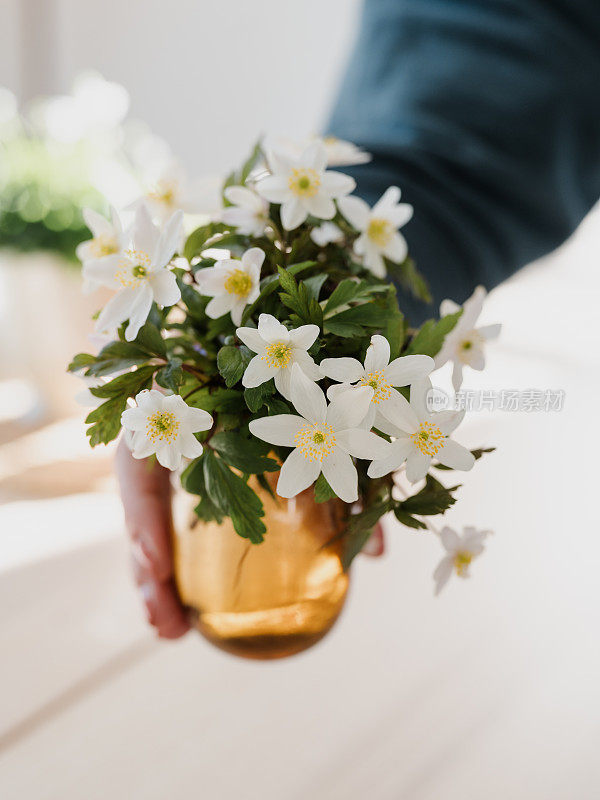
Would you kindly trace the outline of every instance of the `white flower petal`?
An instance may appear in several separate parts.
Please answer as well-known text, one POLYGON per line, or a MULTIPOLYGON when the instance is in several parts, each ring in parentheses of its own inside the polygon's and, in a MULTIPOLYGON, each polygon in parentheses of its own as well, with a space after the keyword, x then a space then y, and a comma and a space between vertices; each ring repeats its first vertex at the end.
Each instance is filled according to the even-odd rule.
POLYGON ((152 289, 155 301, 160 305, 165 306, 171 306, 178 302, 181 298, 181 293, 174 274, 169 269, 161 269, 160 271, 151 274, 149 281, 152 289))
POLYGON ((358 388, 354 388, 350 391, 342 393, 333 399, 327 410, 327 423, 332 426, 334 430, 343 430, 351 428, 358 428, 369 411, 369 406, 374 394, 372 387, 365 386, 358 388))
POLYGON ((293 230, 305 221, 308 215, 308 211, 303 204, 297 197, 293 196, 291 199, 284 201, 281 206, 280 213, 282 224, 285 230, 293 230))
POLYGON ((439 563, 434 572, 433 577, 436 585, 435 590, 435 595, 438 595, 447 583, 451 576, 453 569, 453 561, 451 557, 446 556, 439 563))
POLYGON ((388 340, 383 336, 376 334, 371 337, 371 343, 367 349, 364 366, 365 372, 368 373, 384 370, 389 364, 390 352, 390 346, 388 340))
POLYGON ((293 196, 289 186, 287 178, 281 175, 271 175, 260 180, 256 186, 256 192, 261 196, 271 203, 282 204, 293 196))
POLYGON ((409 222, 413 215, 413 207, 409 204, 401 203, 389 208, 386 212, 386 216, 395 228, 400 228, 409 222))
POLYGON ((241 327, 236 330, 237 336, 249 349, 257 353, 262 353, 265 348, 265 343, 262 337, 256 328, 246 327, 241 327))
POLYGON ((303 456, 299 449, 295 449, 288 457, 283 464, 280 473, 276 490, 279 495, 287 498, 295 496, 310 486, 317 478, 321 471, 321 464, 317 461, 310 461, 303 456))
POLYGON ((291 396, 292 402, 299 414, 307 420, 313 423, 321 423, 325 422, 327 413, 327 405, 325 397, 320 387, 306 376, 299 365, 295 364, 292 367, 291 390, 291 396))
POLYGON ((428 394, 432 388, 431 381, 427 378, 421 378, 411 384, 410 391, 410 406, 420 421, 428 420, 431 416, 428 410, 426 401, 428 394))
POLYGON ((319 366, 323 375, 337 381, 347 383, 353 383, 360 379, 365 373, 364 367, 357 359, 349 357, 340 357, 338 358, 327 358, 322 361, 319 366))
POLYGON ((182 455, 187 458, 196 458, 201 455, 203 451, 203 447, 202 445, 191 432, 185 432, 179 436, 177 440, 177 446, 181 454, 182 455))
POLYGON ((228 270, 215 266, 196 271, 195 278, 199 294, 212 297, 218 294, 225 292, 224 283, 228 276, 228 270))
POLYGON ((483 286, 478 285, 469 299, 465 301, 463 305, 463 313, 460 319, 461 327, 466 330, 473 329, 477 320, 480 315, 487 292, 483 286))
POLYGON ((234 294, 225 293, 214 296, 207 305, 205 310, 208 317, 212 319, 216 319, 231 311, 235 304, 237 299, 234 294))
POLYGON ((127 341, 133 341, 136 337, 140 329, 146 321, 151 309, 153 300, 153 295, 152 290, 148 282, 144 282, 136 292, 136 296, 129 313, 129 323, 125 331, 125 337, 127 341))
POLYGON ((274 382, 277 390, 286 400, 291 400, 291 368, 275 368, 274 382))
MULTIPOLYGON (((410 404, 399 392, 393 391, 389 399, 382 403, 379 407, 380 414, 391 423, 396 428, 409 434, 414 433, 419 427, 420 421, 410 404)), ((383 429, 386 432, 390 432, 383 429)))
POLYGON ((224 195, 227 200, 234 204, 257 213, 262 213, 264 206, 262 200, 251 190, 243 186, 227 186, 224 191, 224 195))
POLYGON ((376 217, 386 217, 387 213, 386 212, 397 204, 401 196, 401 190, 396 186, 390 186, 384 193, 380 199, 374 204, 372 211, 372 215, 376 217))
MULTIPOLYGON (((315 363, 311 356, 304 350, 294 348, 292 351, 292 358, 294 362, 299 365, 306 376, 313 381, 318 381, 323 377, 320 368, 315 363)), ((292 372, 288 367, 288 371, 292 372)))
POLYGON ((414 445, 407 457, 406 468, 406 477, 412 484, 424 478, 428 471, 432 461, 431 457, 414 448, 414 445))
POLYGON ((336 445, 342 448, 351 455, 357 458, 372 460, 384 457, 386 453, 389 443, 385 440, 370 431, 361 429, 350 429, 346 430, 336 431, 336 445))
POLYGON ((182 238, 183 228, 183 211, 177 210, 172 215, 166 223, 161 233, 157 246, 157 254, 154 263, 157 267, 162 267, 168 264, 178 249, 182 238))
POLYGON ((261 313, 258 322, 258 330, 260 335, 265 342, 272 343, 280 341, 288 342, 290 337, 287 328, 273 316, 269 314, 261 313))
POLYGON ((213 418, 208 412, 203 409, 193 407, 186 404, 185 415, 185 421, 187 426, 191 432, 198 432, 208 430, 213 426, 213 418))
POLYGON ((157 254, 156 250, 160 236, 160 231, 153 223, 145 204, 143 203, 137 207, 132 230, 132 240, 134 249, 145 253, 150 257, 153 263, 157 254))
POLYGON ((428 376, 434 368, 434 361, 431 357, 424 355, 410 355, 397 358, 391 362, 385 369, 385 378, 392 386, 406 386, 421 378, 428 376))
POLYGON ((336 495, 346 503, 356 502, 358 498, 358 478, 357 471, 349 454, 340 448, 336 447, 330 455, 322 461, 322 471, 326 479, 336 495))
POLYGON ((364 257, 364 265, 369 270, 377 277, 382 279, 386 277, 387 271, 385 263, 380 253, 372 248, 368 247, 364 257))
POLYGON ((175 443, 161 445, 156 451, 156 456, 159 463, 166 468, 172 471, 176 470, 180 467, 182 455, 179 449, 175 443))
POLYGON ((256 246, 245 251, 241 259, 242 266, 248 271, 253 273, 257 278, 265 258, 265 252, 256 246))
POLYGON ((298 416, 290 414, 281 414, 252 420, 249 424, 249 430, 255 436, 271 444, 289 447, 295 447, 295 435, 306 425, 306 421, 302 418, 298 416))
POLYGON ((270 366, 262 356, 256 355, 251 360, 246 368, 242 378, 242 383, 245 388, 255 388, 269 380, 278 372, 277 366, 270 366))
POLYGON ((456 531, 448 526, 444 526, 440 532, 440 538, 445 550, 451 553, 455 553, 458 549, 460 544, 460 538, 456 531))
POLYGON ((96 322, 95 331, 101 332, 106 329, 111 330, 115 329, 128 318, 130 310, 135 300, 136 290, 133 286, 120 290, 116 295, 111 298, 101 312, 96 322))
POLYGON ((300 348, 307 350, 314 344, 320 332, 319 326, 312 324, 308 324, 289 331, 289 339, 292 345, 296 348, 300 348))
MULTIPOLYGON (((131 407, 122 412, 121 419, 121 424, 123 428, 133 431, 141 431, 146 428, 147 420, 147 413, 138 407, 131 407)), ((102 399, 101 402, 105 402, 102 399)))
POLYGON ((343 173, 335 171, 326 171, 321 178, 321 188, 325 193, 334 198, 342 198, 351 193, 356 188, 356 183, 353 178, 343 173))
POLYGON ((312 197, 308 197, 303 200, 303 204, 310 214, 318 218, 327 220, 331 219, 335 216, 336 210, 335 205, 332 199, 320 193, 312 197))
MULTIPOLYGON (((455 392, 458 392, 462 385, 463 379, 463 367, 462 363, 456 360, 453 366, 452 381, 453 387, 455 392)), ((437 367, 437 361, 436 364, 437 367)))
POLYGON ((396 471, 403 464, 407 457, 412 451, 412 442, 408 439, 399 439, 387 445, 382 456, 372 461, 367 473, 370 478, 378 478, 396 471))
POLYGON ((327 165, 327 153, 323 143, 319 140, 315 140, 306 147, 298 159, 298 164, 302 167, 313 169, 320 173, 324 171, 327 165))
POLYGON ((84 278, 92 281, 93 283, 113 289, 118 290, 123 286, 117 277, 121 262, 125 259, 122 255, 116 254, 97 259, 89 260, 84 263, 82 272, 84 278))
POLYGON ((445 439, 443 446, 436 454, 437 460, 442 464, 453 469, 467 471, 471 469, 475 463, 475 459, 472 453, 466 448, 451 439, 445 439))
POLYGON ((486 340, 490 340, 498 337, 500 334, 502 326, 501 324, 492 324, 490 325, 484 326, 477 329, 477 333, 481 336, 486 340))
POLYGON ((452 433, 460 424, 463 420, 467 410, 463 409, 461 410, 452 410, 437 412, 431 417, 432 421, 441 431, 446 436, 452 433))
POLYGON ((238 326, 240 325, 243 314, 245 308, 248 303, 247 300, 250 300, 250 296, 246 299, 243 298, 234 300, 234 304, 231 310, 231 319, 234 325, 238 326))
POLYGON ((383 254, 390 260, 399 264, 405 260, 408 254, 408 246, 406 241, 402 235, 396 232, 390 239, 390 240, 382 250, 383 254))
POLYGON ((113 236, 114 231, 110 221, 94 210, 90 208, 84 208, 82 211, 82 215, 86 225, 90 230, 94 238, 101 236, 113 236))
POLYGON ((354 196, 340 198, 338 201, 338 206, 342 214, 357 231, 365 231, 368 225, 370 212, 368 204, 361 198, 354 196))

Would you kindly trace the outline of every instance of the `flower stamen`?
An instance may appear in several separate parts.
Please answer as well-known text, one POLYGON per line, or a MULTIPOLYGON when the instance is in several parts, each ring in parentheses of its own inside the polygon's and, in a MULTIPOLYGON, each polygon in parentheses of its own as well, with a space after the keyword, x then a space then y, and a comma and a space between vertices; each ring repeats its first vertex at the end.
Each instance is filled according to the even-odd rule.
POLYGON ((172 412, 166 411, 157 411, 147 417, 146 434, 153 444, 158 441, 171 443, 176 440, 179 432, 180 422, 172 412))
POLYGON ((319 175, 314 169, 308 168, 293 168, 288 183, 290 190, 299 197, 309 198, 315 196, 318 192, 321 181, 319 175))
POLYGON ((240 297, 244 297, 248 295, 252 288, 252 278, 242 269, 234 269, 229 274, 224 283, 224 287, 227 292, 231 294, 234 294, 240 297))
POLYGON ((390 241, 394 233, 394 229, 392 225, 387 219, 374 217, 369 222, 366 233, 373 243, 382 248, 386 246, 390 241))
POLYGON ((147 252, 130 249, 123 251, 127 259, 120 262, 119 266, 115 275, 116 279, 121 283, 123 287, 135 286, 138 282, 147 278, 148 273, 151 263, 151 259, 147 252))
POLYGON ((392 388, 390 383, 385 379, 384 370, 380 370, 364 375, 360 380, 360 386, 370 386, 374 391, 374 395, 372 399, 373 403, 378 404, 388 399, 391 395, 392 388))
POLYGON ((413 443, 420 452, 431 457, 435 456, 439 450, 443 447, 445 436, 437 426, 429 422, 423 422, 417 431, 410 436, 413 443))
POLYGON ((118 250, 118 246, 114 237, 104 234, 92 239, 90 243, 90 251, 95 258, 99 258, 116 253, 118 250))
POLYGON ((284 368, 288 367, 292 357, 292 346, 284 342, 280 342, 270 343, 265 349, 265 354, 261 356, 261 360, 265 360, 269 367, 284 368))
POLYGON ((463 577, 465 576, 473 558, 473 554, 469 551, 463 550, 464 551, 459 551, 454 555, 453 562, 457 575, 463 577))
POLYGON ((296 446, 307 460, 321 462, 335 450, 336 440, 333 428, 330 425, 324 424, 307 424, 295 435, 294 439, 296 446))

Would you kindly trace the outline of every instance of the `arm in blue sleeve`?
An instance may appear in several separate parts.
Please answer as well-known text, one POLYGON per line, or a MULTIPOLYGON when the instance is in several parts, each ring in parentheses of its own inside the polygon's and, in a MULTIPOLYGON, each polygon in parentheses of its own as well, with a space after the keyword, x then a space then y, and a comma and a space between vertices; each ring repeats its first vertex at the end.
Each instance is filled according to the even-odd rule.
MULTIPOLYGON (((374 154, 372 163, 348 170, 358 181, 358 192, 372 204, 391 183, 401 187, 404 200, 415 206, 414 218, 403 230, 416 263, 428 280, 436 304, 446 296, 462 303, 479 282, 490 289, 527 263, 548 252, 567 239, 600 195, 600 0, 365 0, 359 33, 329 126, 331 133, 361 145, 374 154)), ((432 314, 432 308, 401 293, 401 305, 414 324, 432 314)))

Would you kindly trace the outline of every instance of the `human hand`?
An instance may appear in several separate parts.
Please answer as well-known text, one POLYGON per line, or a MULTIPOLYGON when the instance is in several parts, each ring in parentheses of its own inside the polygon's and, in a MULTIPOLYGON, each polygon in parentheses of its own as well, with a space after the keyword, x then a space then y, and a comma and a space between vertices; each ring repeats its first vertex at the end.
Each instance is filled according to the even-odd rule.
MULTIPOLYGON (((170 472, 156 462, 150 467, 148 460, 135 460, 125 442, 121 440, 117 449, 116 468, 125 515, 126 524, 131 544, 135 580, 140 589, 146 609, 149 623, 153 625, 161 638, 175 639, 184 635, 191 628, 185 611, 179 600, 173 577, 173 563, 171 543, 172 524, 170 472)), ((382 529, 379 523, 362 551, 368 556, 379 556, 385 551, 382 529)))

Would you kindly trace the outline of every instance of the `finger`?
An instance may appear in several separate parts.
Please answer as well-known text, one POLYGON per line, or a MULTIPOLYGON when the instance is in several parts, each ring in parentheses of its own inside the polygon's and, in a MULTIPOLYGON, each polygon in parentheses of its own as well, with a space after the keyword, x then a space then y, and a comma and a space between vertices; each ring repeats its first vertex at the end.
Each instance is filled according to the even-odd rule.
POLYGON ((124 510, 127 529, 132 540, 138 547, 145 557, 158 580, 166 580, 172 575, 173 569, 171 550, 172 519, 171 514, 171 490, 168 470, 156 463, 150 465, 148 460, 135 460, 122 439, 117 450, 116 467, 124 510))
POLYGON ((377 523, 371 535, 363 547, 361 552, 366 555, 373 557, 381 556, 385 550, 385 544, 384 540, 383 529, 380 523, 377 523))
POLYGON ((190 628, 186 613, 179 601, 173 581, 161 582, 151 579, 140 587, 146 610, 149 623, 154 626, 161 638, 174 639, 184 635, 190 628))

